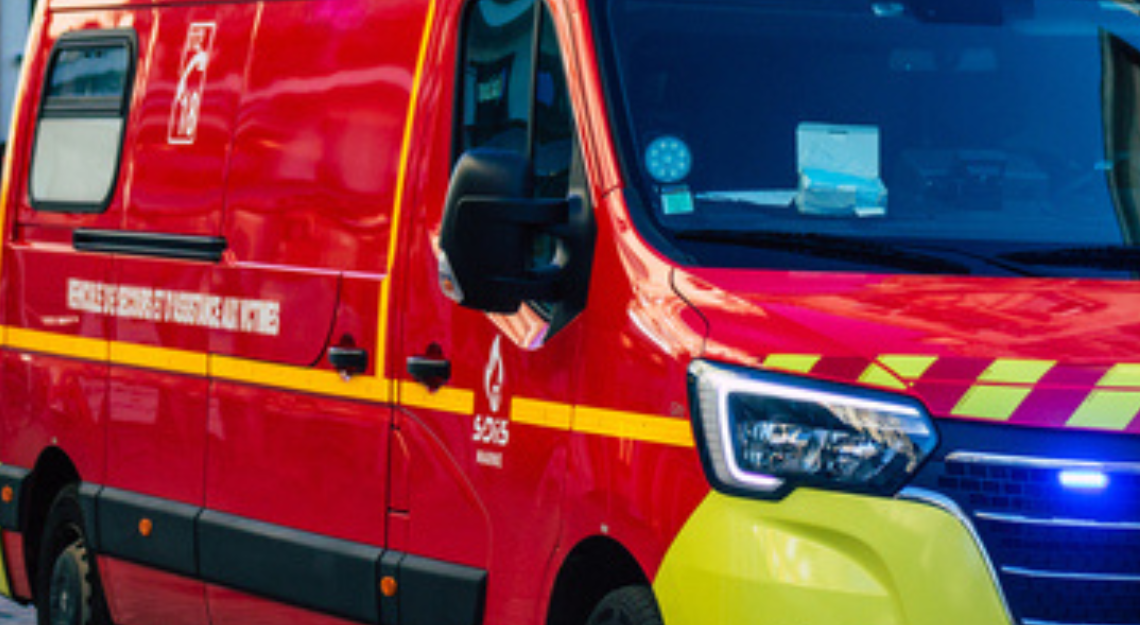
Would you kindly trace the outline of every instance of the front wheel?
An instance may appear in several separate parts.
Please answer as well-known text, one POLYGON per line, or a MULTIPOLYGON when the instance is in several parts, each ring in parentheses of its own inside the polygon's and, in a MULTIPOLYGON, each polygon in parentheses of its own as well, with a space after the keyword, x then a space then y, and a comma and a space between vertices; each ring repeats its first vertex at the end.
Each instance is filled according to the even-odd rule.
POLYGON ((606 595, 595 608, 587 621, 587 625, 663 625, 663 621, 651 589, 647 586, 635 585, 617 589, 606 595))
POLYGON ((110 623, 103 600, 93 558, 85 536, 82 510, 78 501, 76 486, 70 485, 61 490, 53 502, 47 518, 39 552, 35 594, 38 625, 106 625, 110 623))

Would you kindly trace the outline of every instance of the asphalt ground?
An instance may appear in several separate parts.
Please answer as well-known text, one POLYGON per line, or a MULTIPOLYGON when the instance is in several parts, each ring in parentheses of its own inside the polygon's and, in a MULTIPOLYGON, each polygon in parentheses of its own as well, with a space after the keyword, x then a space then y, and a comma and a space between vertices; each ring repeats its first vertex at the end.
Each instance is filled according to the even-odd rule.
POLYGON ((0 598, 0 625, 35 625, 36 620, 35 615, 35 611, 30 607, 23 607, 6 599, 0 598))

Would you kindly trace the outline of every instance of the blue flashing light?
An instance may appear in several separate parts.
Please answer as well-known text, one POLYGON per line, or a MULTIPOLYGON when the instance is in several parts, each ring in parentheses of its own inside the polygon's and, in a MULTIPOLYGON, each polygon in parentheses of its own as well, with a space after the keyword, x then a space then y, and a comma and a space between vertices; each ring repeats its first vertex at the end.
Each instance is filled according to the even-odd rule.
POLYGON ((1059 472, 1059 480, 1061 485, 1066 489, 1083 491, 1102 491, 1108 486, 1109 480, 1108 475, 1101 471, 1086 469, 1066 469, 1059 472))

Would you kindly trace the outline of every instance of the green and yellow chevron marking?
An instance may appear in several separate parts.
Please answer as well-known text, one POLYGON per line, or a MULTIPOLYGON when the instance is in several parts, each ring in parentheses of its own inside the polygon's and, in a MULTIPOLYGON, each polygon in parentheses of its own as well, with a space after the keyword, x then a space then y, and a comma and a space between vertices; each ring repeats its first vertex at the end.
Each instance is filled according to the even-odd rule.
POLYGON ((908 355, 883 355, 878 358, 879 363, 904 380, 910 382, 920 378, 938 361, 938 357, 932 356, 908 355))
POLYGON ((767 356, 762 364, 763 368, 792 373, 809 373, 822 358, 822 355, 794 354, 772 354, 767 356))
POLYGON ((1127 363, 1115 365, 1098 381, 1096 390, 1092 391, 1067 422, 1066 426, 1113 431, 1123 431, 1135 420, 1140 411, 1140 364, 1127 363))
POLYGON ((985 383, 1023 384, 1034 385, 1051 369, 1056 365, 1056 361, 1005 359, 997 359, 979 376, 978 381, 985 383))
POLYGON ((1056 365, 1056 361, 1009 359, 997 359, 978 378, 978 383, 971 387, 952 410, 951 414, 958 416, 999 421, 1005 421, 1011 418, 1015 412, 1032 392, 1036 384, 1056 365))
POLYGON ((1097 384, 1098 387, 1131 388, 1140 388, 1140 364, 1117 364, 1108 371, 1097 384))
POLYGON ((1093 390, 1067 422, 1066 426, 1115 431, 1124 431, 1140 412, 1140 391, 1093 390))
POLYGON ((1032 387, 977 385, 970 388, 950 413, 957 416, 1000 421, 1008 421, 1032 391, 1032 387))
POLYGON ((896 390, 907 390, 907 384, 902 381, 888 369, 877 363, 871 363, 860 376, 858 380, 861 383, 878 387, 896 390))

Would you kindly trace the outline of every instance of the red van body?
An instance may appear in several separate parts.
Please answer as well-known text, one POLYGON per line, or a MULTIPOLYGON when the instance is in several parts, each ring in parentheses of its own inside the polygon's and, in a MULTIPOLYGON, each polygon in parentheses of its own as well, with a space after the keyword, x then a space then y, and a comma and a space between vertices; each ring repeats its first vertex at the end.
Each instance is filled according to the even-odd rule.
MULTIPOLYGON (((703 200, 623 156, 628 114, 616 102, 623 53, 610 51, 605 3, 582 0, 232 0, 41 0, 32 28, 4 176, 0 406, 0 592, 71 623, 194 625, 325 622, 585 625, 612 622, 968 625, 1140 622, 1140 287, 1129 277, 879 269, 704 262, 666 242, 634 188, 644 176, 656 176, 666 216, 703 200), (503 93, 529 84, 529 109, 518 113, 503 93), (792 466, 797 452, 818 443, 824 456, 792 466), (514 45, 513 65, 489 54, 514 45), (560 164, 542 172, 548 149, 560 164)), ((919 14, 934 0, 874 4, 877 19, 919 14)), ((922 64, 924 55, 897 48, 890 62, 922 64)), ((1007 200, 1015 167, 1002 160, 1007 200)), ((792 253, 817 244, 793 239, 792 253)))

